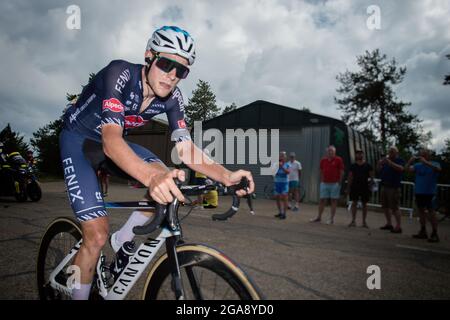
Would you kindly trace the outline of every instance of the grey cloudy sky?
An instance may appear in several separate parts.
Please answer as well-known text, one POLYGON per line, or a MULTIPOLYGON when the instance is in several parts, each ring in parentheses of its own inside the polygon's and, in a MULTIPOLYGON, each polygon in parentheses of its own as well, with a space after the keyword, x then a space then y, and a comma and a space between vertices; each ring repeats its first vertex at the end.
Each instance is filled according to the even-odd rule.
POLYGON ((425 128, 433 133, 433 147, 440 148, 444 139, 450 137, 450 86, 442 86, 444 75, 450 73, 450 61, 444 57, 450 53, 450 0, 361 1, 335 0, 326 1, 272 0, 231 0, 227 1, 177 0, 156 1, 142 0, 123 1, 115 0, 79 1, 45 0, 37 1, 7 0, 0 3, 0 128, 11 122, 13 129, 29 136, 38 128, 59 117, 66 102, 65 92, 78 93, 87 80, 89 73, 96 72, 115 58, 142 64, 146 42, 154 29, 162 25, 177 25, 189 31, 197 42, 197 58, 189 77, 179 85, 187 102, 198 80, 206 80, 211 84, 220 106, 235 103, 239 106, 261 99, 296 108, 307 107, 316 113, 341 118, 333 100, 338 86, 335 77, 340 72, 355 69, 356 56, 376 48, 408 68, 405 80, 397 89, 399 98, 412 103, 411 110, 423 119, 425 128), (72 4, 78 5, 81 11, 81 30, 69 30, 65 24, 70 15, 65 11, 72 4), (381 10, 381 30, 369 30, 366 24, 369 15, 366 8, 376 4, 381 10))

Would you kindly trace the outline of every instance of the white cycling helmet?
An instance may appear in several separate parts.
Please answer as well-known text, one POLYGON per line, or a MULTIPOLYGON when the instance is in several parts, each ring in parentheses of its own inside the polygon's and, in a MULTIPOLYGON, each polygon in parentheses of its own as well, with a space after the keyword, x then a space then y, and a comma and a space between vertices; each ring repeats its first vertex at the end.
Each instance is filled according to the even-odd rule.
POLYGON ((187 59, 190 66, 194 63, 196 57, 194 40, 187 31, 183 30, 178 27, 174 26, 163 26, 155 31, 152 36, 148 41, 147 45, 146 50, 152 50, 157 52, 161 52, 175 54, 187 59))

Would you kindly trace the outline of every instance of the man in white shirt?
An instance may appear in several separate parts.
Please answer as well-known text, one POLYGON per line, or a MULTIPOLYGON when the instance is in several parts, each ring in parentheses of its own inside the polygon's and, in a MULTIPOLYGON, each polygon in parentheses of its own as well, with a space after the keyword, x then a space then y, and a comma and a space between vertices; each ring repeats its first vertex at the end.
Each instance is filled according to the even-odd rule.
POLYGON ((300 162, 296 160, 296 156, 295 152, 290 152, 290 159, 289 164, 291 169, 288 177, 289 181, 289 197, 293 204, 288 207, 290 210, 293 206, 293 211, 298 211, 299 209, 300 196, 299 194, 300 178, 301 174, 302 166, 300 162))

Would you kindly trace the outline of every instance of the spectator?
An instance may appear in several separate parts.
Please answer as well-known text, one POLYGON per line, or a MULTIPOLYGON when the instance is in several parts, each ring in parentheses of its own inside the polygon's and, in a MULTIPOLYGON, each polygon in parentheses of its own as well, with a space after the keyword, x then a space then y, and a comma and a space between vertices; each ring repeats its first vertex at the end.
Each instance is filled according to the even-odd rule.
POLYGON ((327 224, 334 224, 334 217, 336 212, 337 202, 340 196, 341 183, 344 173, 344 164, 342 158, 336 155, 336 148, 331 145, 327 148, 327 156, 323 158, 320 163, 320 200, 318 217, 310 221, 313 222, 320 222, 327 200, 330 199, 331 205, 331 214, 330 218, 327 222, 327 224))
POLYGON ((279 212, 275 217, 281 219, 286 219, 286 212, 288 205, 288 201, 289 183, 288 176, 290 172, 290 167, 289 162, 287 162, 286 152, 280 152, 279 161, 278 166, 277 164, 275 173, 274 182, 274 195, 275 195, 279 212))
POLYGON ((32 168, 36 165, 36 161, 34 157, 33 152, 30 150, 29 149, 26 153, 26 159, 28 166, 32 168))
MULTIPOLYGON (((197 185, 205 185, 206 183, 207 176, 199 172, 195 172, 195 177, 194 184, 197 185)), ((196 208, 203 209, 204 196, 202 195, 198 195, 196 204, 196 208)))
POLYGON ((388 156, 381 159, 378 163, 377 168, 380 174, 381 184, 381 198, 382 206, 386 219, 386 224, 379 229, 383 230, 389 230, 393 233, 402 233, 401 224, 401 216, 399 206, 401 191, 401 180, 402 180, 405 162, 399 156, 398 150, 396 147, 392 146, 389 150, 388 156), (392 224, 392 213, 396 220, 395 229, 392 224))
POLYGON ((417 208, 419 209, 421 229, 418 234, 412 236, 415 238, 420 239, 426 239, 430 242, 439 242, 439 238, 437 232, 437 226, 438 224, 436 214, 433 207, 432 202, 437 190, 437 182, 439 174, 441 171, 441 167, 439 163, 434 161, 430 161, 430 152, 426 149, 422 149, 419 154, 419 156, 412 156, 405 166, 405 170, 415 173, 415 197, 417 208), (428 239, 428 235, 426 229, 426 220, 427 216, 431 224, 432 228, 432 232, 430 238, 428 239), (413 165, 412 165, 415 161, 419 161, 413 165))
POLYGON ((363 150, 357 150, 355 154, 355 163, 352 164, 349 171, 348 182, 346 193, 349 194, 350 201, 352 201, 351 210, 352 216, 352 220, 348 227, 356 227, 357 202, 361 200, 363 214, 362 223, 362 227, 368 228, 366 219, 367 217, 367 204, 370 198, 371 191, 371 187, 374 183, 374 171, 372 166, 365 161, 363 150))
POLYGON ((100 181, 102 196, 105 197, 108 195, 109 176, 109 174, 105 168, 100 167, 97 172, 97 175, 100 181))
POLYGON ((288 207, 290 210, 293 206, 293 211, 298 211, 299 209, 300 196, 299 193, 299 181, 301 173, 302 167, 300 162, 296 160, 296 156, 295 152, 290 152, 290 159, 289 163, 290 167, 290 172, 288 177, 289 183, 289 195, 292 199, 293 205, 288 207))

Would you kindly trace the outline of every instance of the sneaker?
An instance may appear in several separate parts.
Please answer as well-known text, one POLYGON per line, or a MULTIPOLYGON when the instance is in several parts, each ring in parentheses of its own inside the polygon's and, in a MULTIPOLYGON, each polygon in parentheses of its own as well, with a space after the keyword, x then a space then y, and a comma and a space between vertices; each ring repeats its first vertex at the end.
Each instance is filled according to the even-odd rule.
POLYGON ((310 219, 310 222, 314 223, 319 222, 321 222, 321 219, 319 218, 314 218, 310 219))
POLYGON ((382 230, 389 230, 391 231, 395 228, 391 225, 386 224, 385 226, 379 228, 382 230))
POLYGON ((420 231, 419 233, 412 236, 412 238, 419 239, 428 239, 428 235, 427 235, 426 231, 420 231))
POLYGON ((400 228, 393 228, 391 231, 391 233, 401 234, 402 233, 402 229, 400 228))
POLYGON ((364 223, 360 226, 363 228, 369 229, 368 225, 366 224, 368 223, 364 223))
POLYGON ((280 213, 276 214, 278 215, 274 215, 274 217, 279 218, 283 215, 280 213))
POLYGON ((441 242, 440 241, 440 240, 437 234, 438 233, 432 233, 429 239, 428 238, 428 242, 435 243, 441 242))
POLYGON ((250 211, 251 215, 255 215, 255 212, 254 211, 250 211))
POLYGON ((298 207, 297 207, 295 207, 291 210, 295 212, 300 210, 299 209, 298 207))
POLYGON ((282 220, 286 219, 286 215, 284 214, 280 216, 279 219, 282 220))
POLYGON ((347 226, 350 227, 356 227, 356 225, 355 221, 353 221, 347 226))
POLYGON ((333 225, 334 224, 334 220, 332 219, 328 219, 326 223, 328 225, 333 225))
POLYGON ((116 253, 118 252, 121 246, 122 245, 118 244, 117 237, 117 232, 114 232, 116 233, 111 234, 109 238, 109 242, 111 247, 114 251, 116 253))
POLYGON ((106 192, 102 194, 103 198, 108 196, 108 192, 107 194, 106 192))

